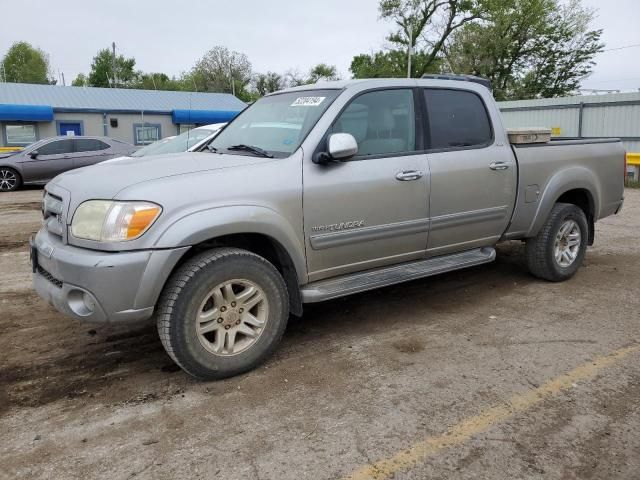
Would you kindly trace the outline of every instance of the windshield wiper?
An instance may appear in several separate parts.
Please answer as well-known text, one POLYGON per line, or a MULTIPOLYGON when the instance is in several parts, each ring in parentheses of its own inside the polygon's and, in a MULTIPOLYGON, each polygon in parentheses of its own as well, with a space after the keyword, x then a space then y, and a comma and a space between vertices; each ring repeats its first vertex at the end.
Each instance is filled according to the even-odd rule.
POLYGON ((243 144, 233 145, 234 146, 227 147, 227 150, 232 151, 245 151, 253 153, 263 157, 270 158, 274 157, 266 151, 258 147, 243 144))
POLYGON ((212 153, 217 153, 218 151, 218 149, 210 144, 207 144, 206 147, 207 151, 208 151, 212 153))

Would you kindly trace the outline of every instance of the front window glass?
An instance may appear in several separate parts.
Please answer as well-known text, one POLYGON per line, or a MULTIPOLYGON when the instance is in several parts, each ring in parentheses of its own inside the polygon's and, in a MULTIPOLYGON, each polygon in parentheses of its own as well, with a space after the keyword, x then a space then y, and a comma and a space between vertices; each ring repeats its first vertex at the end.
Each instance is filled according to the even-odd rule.
POLYGON ((191 130, 187 131, 175 137, 163 140, 147 146, 135 152, 130 156, 137 157, 141 157, 145 156, 185 152, 191 147, 214 134, 217 130, 201 128, 191 130))
POLYGON ((358 156, 377 155, 383 155, 395 153, 410 152, 415 150, 415 121, 413 91, 408 89, 395 89, 369 92, 356 97, 342 113, 336 121, 332 129, 332 133, 349 133, 354 137, 358 145, 358 156))
POLYGON ((56 155, 72 153, 74 152, 74 141, 70 139, 61 140, 53 141, 49 143, 39 146, 37 150, 39 155, 56 155))
POLYGON ((6 145, 27 145, 36 141, 36 127, 32 124, 24 124, 12 125, 8 124, 5 126, 6 132, 6 145))
POLYGON ((237 117, 209 144, 209 148, 214 148, 224 153, 253 154, 245 149, 235 149, 237 145, 255 147, 265 151, 270 155, 277 157, 287 157, 298 148, 308 133, 331 103, 339 94, 341 90, 305 90, 267 96, 262 98, 246 109, 237 117))

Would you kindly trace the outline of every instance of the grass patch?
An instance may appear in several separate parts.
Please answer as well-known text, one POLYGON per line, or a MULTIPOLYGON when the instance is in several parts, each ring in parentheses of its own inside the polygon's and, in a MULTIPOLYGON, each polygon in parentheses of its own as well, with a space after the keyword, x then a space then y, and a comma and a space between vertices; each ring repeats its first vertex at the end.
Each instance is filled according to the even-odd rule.
POLYGON ((628 178, 626 178, 624 184, 625 187, 630 188, 640 188, 640 180, 635 180, 628 178))

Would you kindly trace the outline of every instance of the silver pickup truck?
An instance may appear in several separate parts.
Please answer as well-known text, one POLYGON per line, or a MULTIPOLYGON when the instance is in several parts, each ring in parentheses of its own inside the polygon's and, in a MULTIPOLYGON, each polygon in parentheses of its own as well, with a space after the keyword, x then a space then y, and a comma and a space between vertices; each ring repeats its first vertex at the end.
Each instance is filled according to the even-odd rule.
POLYGON ((557 282, 574 276, 594 238, 594 222, 619 211, 623 203, 624 151, 619 140, 567 140, 511 145, 489 88, 471 78, 354 80, 296 87, 263 97, 236 117, 203 151, 128 160, 84 168, 61 174, 47 185, 43 202, 44 224, 31 243, 34 289, 61 312, 84 321, 118 323, 155 318, 162 343, 173 360, 189 374, 206 379, 228 377, 254 368, 275 350, 291 314, 301 316, 304 305, 493 261, 497 242, 516 239, 526 241, 526 259, 533 276, 557 282))

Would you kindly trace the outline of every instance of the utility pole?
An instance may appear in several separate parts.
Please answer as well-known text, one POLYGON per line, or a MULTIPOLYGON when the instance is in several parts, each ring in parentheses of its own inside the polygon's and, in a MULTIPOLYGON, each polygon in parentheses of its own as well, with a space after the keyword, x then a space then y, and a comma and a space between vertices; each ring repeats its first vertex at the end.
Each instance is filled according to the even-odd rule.
POLYGON ((231 88, 233 96, 235 96, 235 85, 233 77, 233 74, 231 65, 229 65, 229 69, 231 88))
POLYGON ((113 51, 112 60, 112 70, 113 84, 113 88, 117 87, 116 86, 116 46, 115 42, 112 42, 112 53, 113 51))
POLYGON ((411 78, 411 73, 412 55, 413 45, 412 47, 413 37, 413 26, 411 26, 409 32, 408 56, 407 78, 411 78))
POLYGON ((61 72, 62 82, 63 86, 66 86, 64 72, 61 72))

